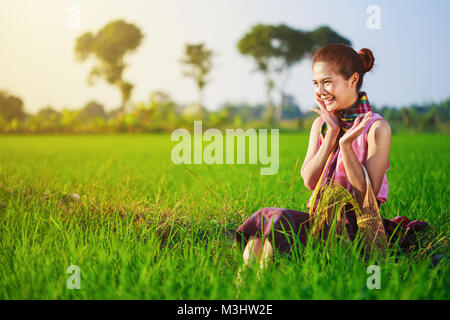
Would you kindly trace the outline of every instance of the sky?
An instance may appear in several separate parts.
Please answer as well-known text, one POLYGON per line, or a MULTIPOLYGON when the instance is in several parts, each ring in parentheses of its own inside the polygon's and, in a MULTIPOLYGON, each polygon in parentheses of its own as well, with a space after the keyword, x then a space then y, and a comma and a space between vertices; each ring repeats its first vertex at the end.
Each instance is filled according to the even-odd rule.
MULTIPOLYGON (((49 104, 58 110, 79 108, 92 99, 104 104, 108 111, 120 106, 121 97, 118 89, 100 81, 93 86, 87 84, 86 80, 94 61, 80 63, 75 60, 74 49, 76 38, 87 31, 96 32, 113 19, 122 19, 139 27, 145 36, 141 46, 125 59, 129 66, 124 73, 124 79, 135 85, 132 102, 149 101, 150 93, 159 90, 165 91, 179 104, 185 105, 197 101, 197 91, 194 81, 183 76, 180 61, 187 43, 202 43, 215 52, 214 65, 204 99, 207 109, 216 110, 226 102, 255 104, 265 102, 264 78, 257 71, 251 58, 242 56, 237 49, 237 41, 256 24, 285 24, 308 32, 325 24, 351 41, 354 49, 371 48, 375 58, 375 67, 364 78, 363 90, 367 92, 370 102, 377 106, 386 105, 400 107, 415 103, 438 102, 450 97, 450 87, 448 80, 450 43, 448 34, 450 29, 450 0, 414 1, 318 0, 312 1, 290 0, 55 0, 0 0, 0 90, 5 89, 24 100, 26 112, 34 113, 49 104), (369 28, 366 23, 374 13, 366 10, 373 5, 379 8, 379 29, 369 28), (73 5, 80 9, 79 29, 68 27, 73 5)), ((311 60, 306 59, 293 67, 287 91, 294 96, 303 111, 314 105, 314 88, 312 82, 311 60)))

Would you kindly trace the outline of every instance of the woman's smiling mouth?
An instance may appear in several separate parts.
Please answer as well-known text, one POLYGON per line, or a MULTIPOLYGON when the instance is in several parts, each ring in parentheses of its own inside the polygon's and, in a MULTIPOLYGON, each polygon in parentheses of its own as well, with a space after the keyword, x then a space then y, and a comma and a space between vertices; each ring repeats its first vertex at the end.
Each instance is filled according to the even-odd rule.
POLYGON ((326 105, 332 104, 335 100, 335 99, 333 96, 332 98, 324 99, 323 100, 326 105))

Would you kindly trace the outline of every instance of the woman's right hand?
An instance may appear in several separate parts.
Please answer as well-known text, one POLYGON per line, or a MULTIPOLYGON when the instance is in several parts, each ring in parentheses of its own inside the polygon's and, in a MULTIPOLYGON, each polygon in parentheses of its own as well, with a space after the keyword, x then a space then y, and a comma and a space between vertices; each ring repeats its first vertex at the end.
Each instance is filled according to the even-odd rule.
POLYGON ((310 110, 318 114, 322 119, 324 121, 327 123, 328 128, 330 128, 333 133, 338 134, 340 130, 339 120, 337 115, 335 111, 330 112, 327 110, 323 100, 319 97, 317 93, 315 95, 314 101, 315 100, 319 108, 319 110, 314 108, 310 108, 310 110))

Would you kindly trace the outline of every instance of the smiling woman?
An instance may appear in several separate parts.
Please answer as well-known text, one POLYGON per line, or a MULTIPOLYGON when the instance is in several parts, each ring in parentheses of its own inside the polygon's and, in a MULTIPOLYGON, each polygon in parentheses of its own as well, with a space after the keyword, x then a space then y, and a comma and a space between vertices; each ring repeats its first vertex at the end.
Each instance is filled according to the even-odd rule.
MULTIPOLYGON (((297 236, 302 244, 306 244, 308 227, 315 234, 328 234, 333 222, 337 221, 337 231, 351 242, 355 239, 358 229, 367 230, 366 240, 370 247, 383 248, 387 246, 386 234, 391 237, 397 227, 418 230, 424 229, 428 226, 424 221, 406 225, 398 222, 405 221, 402 216, 392 220, 381 219, 378 207, 388 199, 388 184, 386 173, 389 167, 389 158, 391 139, 390 125, 378 113, 373 113, 366 92, 360 91, 364 74, 372 69, 375 60, 370 49, 363 49, 358 52, 344 44, 332 44, 320 49, 313 58, 313 81, 315 88, 315 99, 319 109, 310 109, 319 115, 312 125, 307 153, 301 171, 305 186, 314 191, 307 205, 310 213, 281 208, 264 208, 257 211, 240 226, 236 233, 236 240, 246 245, 244 251, 244 265, 255 259, 260 261, 262 267, 269 261, 275 248, 281 252, 289 252, 292 247, 293 239, 297 236), (370 223, 364 222, 363 215, 371 211, 370 223), (315 223, 321 221, 319 229, 315 223)), ((404 242, 405 247, 412 244, 404 242)))
MULTIPOLYGON (((370 49, 364 48, 357 53, 354 49, 346 45, 337 44, 327 46, 318 51, 313 58, 313 82, 315 86, 315 100, 320 109, 310 109, 320 115, 320 133, 325 143, 326 136, 330 137, 325 147, 327 151, 325 157, 321 158, 320 165, 308 165, 322 142, 320 139, 311 142, 302 168, 302 176, 307 187, 313 191, 318 179, 324 168, 326 159, 333 149, 337 164, 335 177, 331 177, 342 185, 350 192, 354 192, 357 201, 361 205, 365 192, 365 181, 363 172, 360 164, 365 165, 369 173, 375 194, 381 193, 378 197, 379 201, 385 202, 387 198, 387 179, 385 173, 389 167, 389 153, 391 136, 390 127, 384 119, 377 114, 373 114, 366 93, 360 91, 363 81, 364 74, 372 69, 375 60, 370 49), (378 130, 378 141, 374 141, 374 130, 378 130), (371 128, 372 124, 379 119, 375 127, 371 128)), ((315 135, 316 128, 312 128, 311 135, 315 135)))

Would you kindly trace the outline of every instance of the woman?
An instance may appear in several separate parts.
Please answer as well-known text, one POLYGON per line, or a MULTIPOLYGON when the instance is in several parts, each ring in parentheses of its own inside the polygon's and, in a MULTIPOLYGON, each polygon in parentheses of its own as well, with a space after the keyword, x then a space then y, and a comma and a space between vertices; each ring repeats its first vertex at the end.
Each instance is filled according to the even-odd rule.
MULTIPOLYGON (((310 109, 319 115, 312 124, 307 153, 301 169, 301 175, 307 188, 313 191, 322 175, 321 183, 332 180, 347 189, 360 206, 363 202, 367 187, 363 164, 367 172, 375 195, 379 205, 387 200, 388 192, 388 184, 386 173, 389 167, 389 155, 391 140, 391 127, 380 115, 372 112, 366 92, 360 91, 365 73, 371 70, 374 64, 374 58, 371 50, 364 48, 357 52, 349 46, 341 44, 332 44, 322 48, 314 55, 312 67, 316 102, 319 109, 310 109)), ((275 248, 281 252, 289 252, 291 243, 282 230, 296 233, 302 243, 306 243, 309 213, 281 208, 264 208, 257 211, 240 226, 236 232, 236 241, 245 244, 244 255, 244 264, 248 264, 252 258, 259 259, 262 268, 272 257, 275 248)), ((415 221, 411 222, 402 216, 391 220, 383 219, 383 224, 389 236, 399 224, 405 230, 411 227, 417 230, 427 227, 427 223, 415 221)), ((355 212, 346 213, 345 221, 346 231, 353 241, 358 228, 355 212)), ((309 210, 311 205, 311 197, 307 205, 309 210)))

